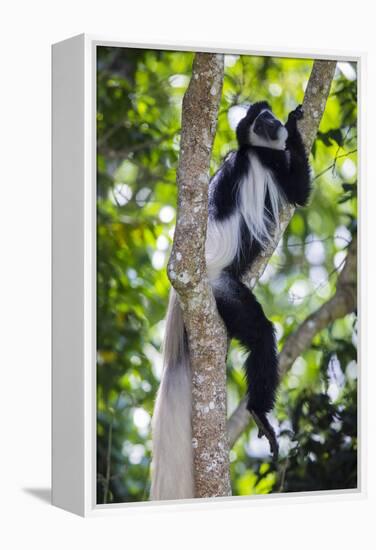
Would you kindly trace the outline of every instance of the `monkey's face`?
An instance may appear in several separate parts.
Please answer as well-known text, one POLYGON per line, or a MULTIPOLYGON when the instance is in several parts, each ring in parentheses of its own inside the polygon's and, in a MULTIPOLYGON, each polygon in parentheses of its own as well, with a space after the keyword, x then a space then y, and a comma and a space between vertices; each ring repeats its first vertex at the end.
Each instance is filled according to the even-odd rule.
POLYGON ((245 117, 239 123, 237 129, 237 134, 239 145, 249 145, 279 149, 285 149, 285 146, 288 133, 284 125, 274 116, 268 103, 266 102, 259 102, 250 106, 245 117))
POLYGON ((269 140, 274 140, 278 139, 279 130, 282 126, 282 124, 279 120, 275 118, 271 111, 267 110, 263 110, 256 118, 253 123, 251 127, 251 131, 256 135, 264 139, 269 140))

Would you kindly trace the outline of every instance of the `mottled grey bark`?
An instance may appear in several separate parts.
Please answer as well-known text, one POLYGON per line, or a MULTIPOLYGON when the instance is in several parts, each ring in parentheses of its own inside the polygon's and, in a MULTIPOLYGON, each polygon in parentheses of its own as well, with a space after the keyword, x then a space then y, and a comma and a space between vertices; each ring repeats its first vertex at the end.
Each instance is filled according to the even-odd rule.
POLYGON ((209 167, 222 89, 223 75, 223 56, 217 54, 197 53, 194 60, 191 80, 183 100, 181 145, 178 172, 178 212, 173 247, 168 266, 168 277, 178 294, 188 338, 192 376, 192 443, 194 454, 195 497, 227 496, 231 494, 229 467, 226 412, 227 408, 225 363, 227 348, 227 337, 225 328, 217 312, 214 297, 207 278, 205 256, 205 246, 208 211, 208 193, 209 167))

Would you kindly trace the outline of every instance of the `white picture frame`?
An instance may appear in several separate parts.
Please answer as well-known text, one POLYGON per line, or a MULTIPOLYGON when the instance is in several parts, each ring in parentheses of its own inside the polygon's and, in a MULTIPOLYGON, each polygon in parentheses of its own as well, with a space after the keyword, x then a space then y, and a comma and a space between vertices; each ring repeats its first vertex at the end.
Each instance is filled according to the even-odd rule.
POLYGON ((365 317, 365 270, 360 269, 363 250, 361 245, 358 264, 360 328, 359 360, 361 365, 358 390, 358 431, 359 437, 358 488, 353 490, 225 498, 160 503, 150 502, 96 505, 96 185, 96 46, 109 46, 129 48, 152 48, 164 50, 201 51, 284 57, 303 57, 355 61, 358 67, 358 89, 359 115, 358 119, 359 153, 359 203, 360 223, 359 240, 361 244, 365 233, 365 220, 361 214, 365 199, 365 164, 363 148, 364 130, 364 93, 365 53, 357 53, 282 50, 272 51, 265 48, 246 46, 242 48, 219 44, 132 44, 112 39, 83 34, 52 45, 52 215, 53 219, 52 286, 53 311, 52 317, 52 501, 54 505, 82 516, 117 513, 121 509, 142 509, 146 506, 196 507, 265 505, 272 499, 279 502, 321 499, 362 498, 366 495, 365 432, 364 428, 366 404, 363 390, 366 378, 364 353, 365 347, 362 321, 365 317))

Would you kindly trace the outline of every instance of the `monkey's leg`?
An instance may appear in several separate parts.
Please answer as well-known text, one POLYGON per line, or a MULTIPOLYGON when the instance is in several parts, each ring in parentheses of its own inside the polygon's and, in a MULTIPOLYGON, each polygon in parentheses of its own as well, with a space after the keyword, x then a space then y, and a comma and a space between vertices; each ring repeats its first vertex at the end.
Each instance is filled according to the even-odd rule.
POLYGON ((226 273, 216 283, 213 288, 218 310, 225 323, 229 336, 236 339, 250 351, 244 366, 247 382, 248 410, 256 415, 259 427, 268 438, 275 456, 277 448, 274 431, 267 419, 266 415, 274 406, 276 391, 279 379, 278 372, 278 360, 274 328, 272 324, 266 317, 261 306, 248 288, 232 276, 226 273))

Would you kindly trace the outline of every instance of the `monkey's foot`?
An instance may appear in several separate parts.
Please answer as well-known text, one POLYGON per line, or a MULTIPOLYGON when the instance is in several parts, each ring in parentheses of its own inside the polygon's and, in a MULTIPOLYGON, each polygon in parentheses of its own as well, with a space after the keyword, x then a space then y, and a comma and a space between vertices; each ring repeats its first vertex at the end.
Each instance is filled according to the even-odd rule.
POLYGON ((258 436, 260 439, 263 435, 267 438, 269 443, 271 452, 273 456, 273 460, 277 463, 278 457, 279 449, 277 440, 275 432, 273 428, 270 424, 267 418, 265 413, 257 413, 252 410, 250 412, 254 419, 259 430, 258 436))

